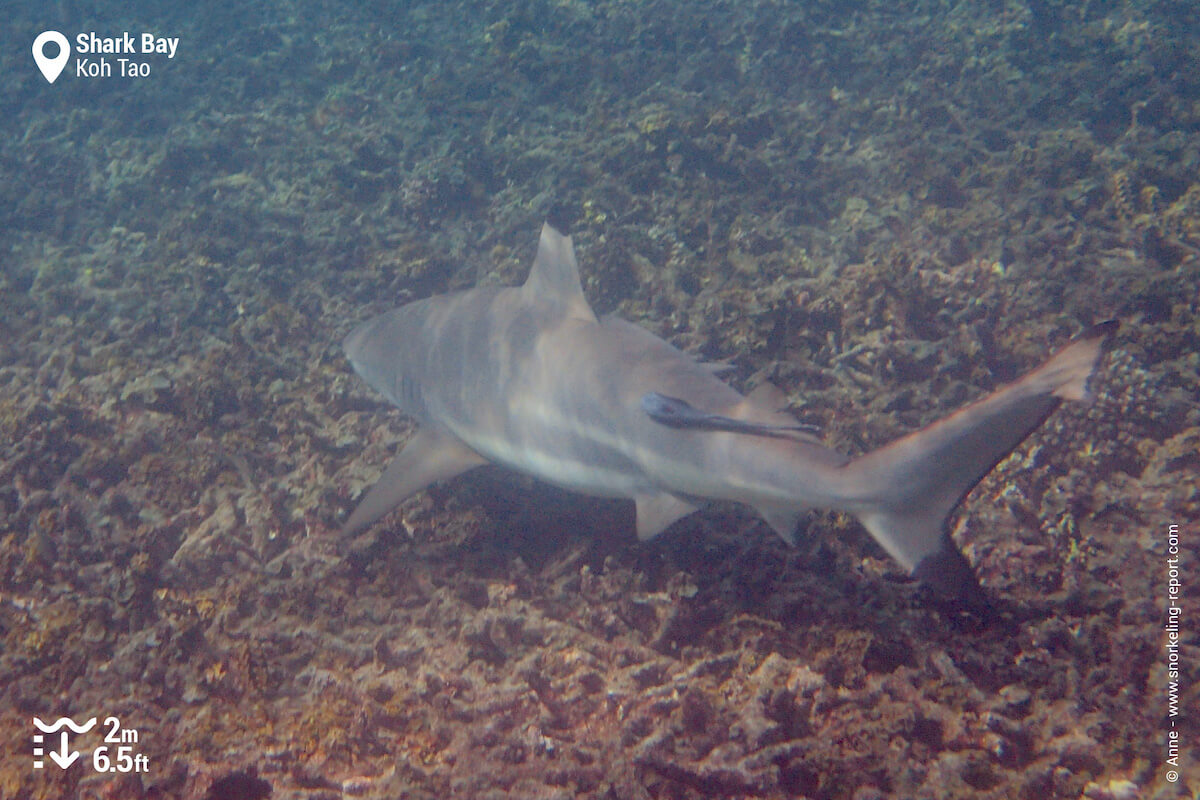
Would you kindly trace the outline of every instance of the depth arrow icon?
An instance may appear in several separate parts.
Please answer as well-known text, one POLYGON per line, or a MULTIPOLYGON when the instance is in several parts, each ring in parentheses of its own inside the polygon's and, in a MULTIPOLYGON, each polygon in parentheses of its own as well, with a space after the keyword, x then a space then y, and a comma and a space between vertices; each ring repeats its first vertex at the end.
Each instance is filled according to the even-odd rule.
POLYGON ((70 751, 68 744, 68 733, 64 730, 61 734, 61 753, 53 750, 49 751, 49 757, 61 768, 65 770, 73 764, 80 756, 79 751, 70 751))

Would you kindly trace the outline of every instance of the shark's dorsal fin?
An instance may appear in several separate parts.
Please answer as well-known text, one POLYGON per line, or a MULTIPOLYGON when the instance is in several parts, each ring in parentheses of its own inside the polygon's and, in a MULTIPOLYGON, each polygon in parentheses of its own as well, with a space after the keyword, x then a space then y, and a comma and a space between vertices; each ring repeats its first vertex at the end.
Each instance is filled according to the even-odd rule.
MULTIPOLYGON (((729 416, 735 419, 753 423, 784 427, 815 428, 798 422, 795 416, 787 411, 787 398, 785 393, 772 383, 765 381, 757 386, 736 405, 730 411, 729 416)), ((821 440, 817 437, 798 429, 790 437, 798 440, 821 445, 821 440)))
POLYGON ((597 318, 585 299, 582 289, 578 267, 571 238, 563 235, 547 223, 542 227, 537 253, 529 276, 522 290, 541 302, 552 302, 561 304, 567 315, 596 323, 597 318))
POLYGON ((762 381, 745 396, 756 406, 774 411, 784 411, 788 405, 787 397, 783 390, 769 381, 762 381))

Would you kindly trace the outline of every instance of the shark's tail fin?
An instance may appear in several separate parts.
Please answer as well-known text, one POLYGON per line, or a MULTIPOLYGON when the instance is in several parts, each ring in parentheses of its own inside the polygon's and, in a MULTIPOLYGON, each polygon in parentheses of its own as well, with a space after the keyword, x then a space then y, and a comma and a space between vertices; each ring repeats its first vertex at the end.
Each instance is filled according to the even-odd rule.
POLYGON ((986 608, 986 600, 971 568, 949 537, 947 517, 965 495, 1000 461, 1032 433, 1063 400, 1088 400, 1087 381, 1098 360, 1106 339, 1118 326, 1114 320, 1093 327, 1084 336, 1017 381, 916 432, 854 460, 846 466, 847 476, 869 500, 853 511, 881 546, 920 580, 969 608, 986 608))

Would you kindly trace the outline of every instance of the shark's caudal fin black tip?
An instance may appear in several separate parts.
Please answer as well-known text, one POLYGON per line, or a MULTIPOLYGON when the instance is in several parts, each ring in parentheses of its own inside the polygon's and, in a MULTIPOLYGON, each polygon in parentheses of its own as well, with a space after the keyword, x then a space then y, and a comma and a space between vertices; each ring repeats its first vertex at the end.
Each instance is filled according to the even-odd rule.
POLYGON ((948 611, 965 612, 985 620, 993 618, 996 612, 992 599, 979 583, 973 568, 957 548, 949 536, 944 533, 942 549, 922 559, 912 571, 912 575, 935 592, 938 598, 938 605, 948 611))

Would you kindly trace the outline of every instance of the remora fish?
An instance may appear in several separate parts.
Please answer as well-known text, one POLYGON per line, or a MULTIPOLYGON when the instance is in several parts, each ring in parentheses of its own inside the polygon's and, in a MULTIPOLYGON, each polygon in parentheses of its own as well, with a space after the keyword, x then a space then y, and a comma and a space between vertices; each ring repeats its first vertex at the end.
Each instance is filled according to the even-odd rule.
POLYGON ((735 420, 765 430, 796 427, 797 421, 752 395, 744 396, 714 376, 714 371, 642 328, 613 316, 598 319, 583 296, 572 241, 546 224, 528 280, 519 288, 482 287, 417 301, 366 321, 347 337, 344 348, 356 372, 420 425, 418 430, 343 525, 345 535, 363 529, 420 489, 488 462, 502 464, 556 485, 592 495, 634 499, 639 539, 650 539, 708 499, 740 502, 755 508, 778 534, 791 543, 802 510, 829 507, 854 515, 885 550, 914 576, 969 607, 987 607, 971 568, 950 539, 945 520, 972 487, 1045 420, 1063 399, 1085 400, 1088 379, 1116 322, 1099 325, 1017 381, 897 441, 853 459, 828 448, 812 435, 794 431, 785 437, 767 437, 734 430, 665 424, 642 405, 648 394, 679 400, 702 418, 735 420))
POLYGON ((767 437, 783 437, 816 430, 816 426, 800 423, 788 425, 768 425, 750 422, 701 411, 680 398, 668 397, 655 392, 649 392, 641 398, 642 409, 652 419, 661 424, 682 429, 734 432, 767 437))

